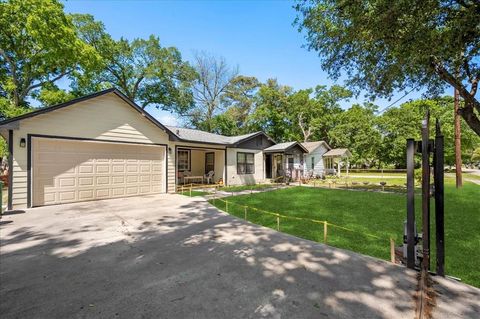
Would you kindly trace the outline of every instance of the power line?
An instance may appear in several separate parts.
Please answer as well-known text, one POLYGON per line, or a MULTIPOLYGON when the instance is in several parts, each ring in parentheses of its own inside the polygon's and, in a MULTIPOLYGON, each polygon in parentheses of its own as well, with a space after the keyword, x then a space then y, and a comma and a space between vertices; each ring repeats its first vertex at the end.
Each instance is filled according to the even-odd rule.
POLYGON ((402 97, 399 98, 386 107, 376 113, 382 114, 380 113, 382 113, 390 108, 396 104, 396 103, 400 101, 416 89, 416 87, 413 88, 402 96, 402 97))

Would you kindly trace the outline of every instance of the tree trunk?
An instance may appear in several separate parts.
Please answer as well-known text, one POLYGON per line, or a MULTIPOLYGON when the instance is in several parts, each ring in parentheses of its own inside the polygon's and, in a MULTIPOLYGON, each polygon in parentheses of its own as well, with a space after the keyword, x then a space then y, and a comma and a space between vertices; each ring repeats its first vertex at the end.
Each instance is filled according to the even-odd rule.
POLYGON ((454 89, 454 116, 455 138, 455 154, 456 176, 456 188, 462 187, 462 167, 461 146, 461 121, 459 113, 458 115, 459 105, 459 93, 457 89, 454 89))

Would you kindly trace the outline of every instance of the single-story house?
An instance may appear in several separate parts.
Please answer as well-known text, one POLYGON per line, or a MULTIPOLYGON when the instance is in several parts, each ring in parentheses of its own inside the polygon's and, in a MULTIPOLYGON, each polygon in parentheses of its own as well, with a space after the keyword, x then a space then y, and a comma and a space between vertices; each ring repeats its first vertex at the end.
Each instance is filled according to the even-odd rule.
POLYGON ((180 184, 194 182, 222 182, 226 185, 250 184, 268 181, 291 168, 300 168, 306 164, 305 157, 309 150, 302 144, 295 142, 277 144, 262 131, 238 136, 226 136, 190 129, 163 125, 116 89, 109 89, 61 104, 40 109, 30 113, 0 122, 0 133, 7 141, 9 149, 9 184, 8 209, 19 209, 37 206, 176 191, 180 184))

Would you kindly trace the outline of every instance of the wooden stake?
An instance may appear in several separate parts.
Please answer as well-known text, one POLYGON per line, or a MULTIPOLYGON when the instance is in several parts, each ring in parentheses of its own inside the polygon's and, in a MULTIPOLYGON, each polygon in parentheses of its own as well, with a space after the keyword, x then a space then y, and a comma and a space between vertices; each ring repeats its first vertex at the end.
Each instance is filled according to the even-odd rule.
POLYGON ((228 201, 225 201, 226 211, 228 214, 228 201))
POLYGON ((395 263, 395 242, 391 237, 390 240, 390 248, 391 262, 394 263, 395 263))
POLYGON ((324 242, 326 245, 327 241, 327 234, 328 228, 327 224, 328 225, 326 221, 324 223, 324 242))
POLYGON ((190 198, 192 195, 192 187, 190 185, 190 198))
POLYGON ((277 217, 277 231, 281 230, 280 229, 280 219, 278 215, 277 217))
POLYGON ((247 220, 247 208, 245 205, 244 210, 244 219, 247 220))

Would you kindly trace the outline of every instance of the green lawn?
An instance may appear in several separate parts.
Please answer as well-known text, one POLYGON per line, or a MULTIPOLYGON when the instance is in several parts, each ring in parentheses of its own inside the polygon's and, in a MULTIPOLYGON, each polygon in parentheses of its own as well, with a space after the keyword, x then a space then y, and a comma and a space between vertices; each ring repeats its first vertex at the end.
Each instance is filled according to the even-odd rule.
POLYGON ((210 194, 210 192, 202 191, 198 191, 192 190, 190 194, 190 190, 185 189, 187 190, 177 192, 178 194, 188 196, 202 196, 210 194))
MULTIPOLYGON (((406 200, 404 194, 395 194, 318 188, 294 187, 292 188, 256 194, 228 197, 230 213, 244 219, 244 208, 233 204, 245 205, 285 215, 310 219, 322 220, 354 230, 353 232, 330 226, 328 230, 328 244, 384 259, 389 260, 389 238, 393 238, 397 244, 401 244, 403 233, 403 222, 406 218, 406 200)), ((447 180, 445 195, 446 270, 449 275, 461 278, 464 282, 480 287, 480 214, 480 186, 467 182, 462 189, 456 190, 451 180, 447 180)), ((280 219, 280 231, 319 242, 323 242, 323 225, 313 222, 288 219, 280 219)), ((248 209, 248 221, 276 229, 276 217, 248 209)), ((421 228, 421 217, 420 212, 421 204, 420 197, 416 196, 417 228, 421 228)), ((225 204, 217 200, 215 205, 225 211, 225 204)), ((432 200, 432 220, 434 220, 434 206, 432 200)), ((433 233, 432 242, 435 241, 433 233)))
POLYGON ((268 188, 272 188, 276 186, 277 185, 271 184, 255 184, 251 185, 246 185, 230 186, 222 187, 217 190, 231 192, 238 192, 246 190, 259 190, 268 188))

